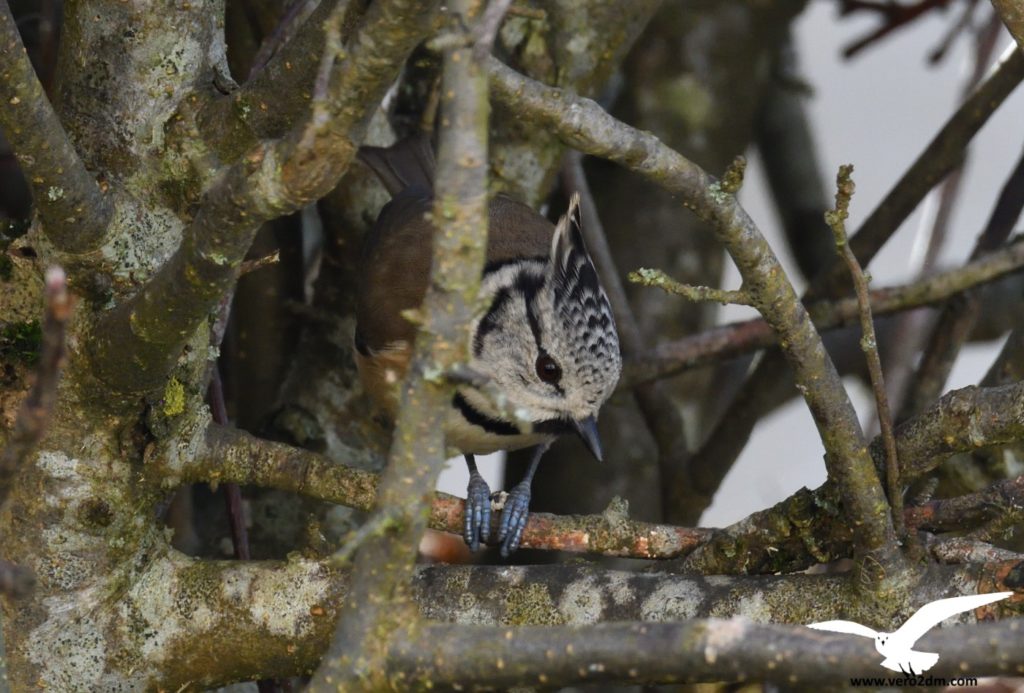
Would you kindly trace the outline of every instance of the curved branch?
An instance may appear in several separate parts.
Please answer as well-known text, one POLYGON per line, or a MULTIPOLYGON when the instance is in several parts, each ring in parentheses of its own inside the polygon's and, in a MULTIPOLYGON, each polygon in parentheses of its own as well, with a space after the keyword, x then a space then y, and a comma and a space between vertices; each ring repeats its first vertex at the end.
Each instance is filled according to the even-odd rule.
MULTIPOLYGON (((947 393, 935 405, 897 427, 897 449, 901 465, 901 478, 907 483, 933 470, 943 460, 956 453, 976 450, 985 446, 1024 441, 1024 383, 1018 382, 998 387, 986 388, 970 386, 947 393)), ((872 453, 881 458, 877 441, 872 444, 872 453)))
MULTIPOLYGON (((804 489, 772 507, 755 513, 727 528, 720 530, 682 561, 682 569, 703 574, 769 572, 798 570, 846 556, 853 529, 843 520, 838 490, 831 480, 812 491, 804 489)), ((901 478, 907 484, 933 469, 943 460, 953 454, 972 451, 982 447, 1024 439, 1024 382, 993 388, 969 387, 948 393, 932 407, 897 427, 895 431, 901 478)), ((924 510, 907 509, 904 514, 906 524, 931 531, 944 531, 951 528, 941 514, 932 519, 926 505, 924 510)), ((884 462, 881 439, 875 439, 870 448, 877 467, 882 470, 884 462)), ((966 508, 958 499, 944 501, 953 512, 966 508)))
POLYGON ((195 117, 200 136, 226 161, 233 162, 261 140, 281 137, 300 120, 308 110, 325 41, 325 25, 336 12, 344 15, 343 30, 348 29, 360 19, 354 16, 364 4, 345 0, 324 0, 305 20, 292 37, 245 84, 227 94, 205 102, 195 117))
POLYGON ((81 253, 98 247, 102 242, 113 211, 113 205, 79 158, 37 77, 20 38, 16 24, 6 1, 0 3, 0 127, 13 147, 32 190, 34 203, 46 235, 60 252, 81 253))
POLYGON ((884 561, 897 560, 895 537, 884 496, 855 412, 821 340, 773 252, 733 195, 699 167, 647 133, 641 133, 613 118, 591 100, 579 98, 530 80, 492 59, 490 67, 496 99, 527 114, 536 123, 553 129, 566 143, 588 153, 615 161, 646 177, 682 198, 683 204, 712 225, 719 240, 726 246, 743 278, 743 289, 777 333, 824 443, 829 474, 839 484, 850 522, 858 527, 858 545, 862 551, 888 554, 884 561))
MULTIPOLYGON (((849 242, 861 265, 867 265, 933 187, 958 165, 969 142, 1024 77, 1024 53, 1016 51, 967 98, 863 223, 849 242)), ((688 476, 702 481, 694 484, 704 496, 712 497, 745 446, 756 423, 780 397, 791 390, 783 356, 778 352, 769 352, 760 361, 735 396, 702 446, 692 455, 688 476)), ((804 296, 805 301, 811 302, 840 294, 845 287, 848 275, 842 262, 837 260, 828 265, 814 277, 804 296)))

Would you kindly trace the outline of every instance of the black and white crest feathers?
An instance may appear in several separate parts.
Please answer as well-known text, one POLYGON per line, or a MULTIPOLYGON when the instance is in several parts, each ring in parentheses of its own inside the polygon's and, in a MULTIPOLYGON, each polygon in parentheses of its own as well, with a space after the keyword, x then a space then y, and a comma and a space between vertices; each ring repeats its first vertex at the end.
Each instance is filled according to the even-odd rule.
POLYGON ((579 196, 577 192, 571 197, 568 211, 559 221, 553 237, 549 280, 553 291, 553 306, 564 326, 565 334, 570 337, 572 356, 577 364, 587 364, 582 370, 591 372, 582 374, 586 384, 595 384, 605 379, 598 374, 603 370, 617 372, 621 366, 618 339, 610 304, 600 283, 596 269, 587 250, 581 228, 579 196))

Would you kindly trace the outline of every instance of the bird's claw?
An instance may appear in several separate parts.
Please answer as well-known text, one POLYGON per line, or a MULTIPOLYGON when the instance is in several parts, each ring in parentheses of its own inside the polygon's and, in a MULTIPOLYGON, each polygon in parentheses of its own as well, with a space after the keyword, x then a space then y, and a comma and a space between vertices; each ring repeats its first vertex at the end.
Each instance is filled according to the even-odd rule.
POLYGON ((506 558, 518 548, 527 522, 529 505, 531 494, 530 484, 524 481, 518 484, 509 492, 505 502, 498 531, 498 540, 501 544, 501 555, 506 558))
POLYGON ((474 471, 470 475, 467 493, 464 522, 464 539, 471 551, 476 552, 479 548, 481 540, 486 543, 490 534, 491 508, 491 493, 488 485, 481 475, 474 471))

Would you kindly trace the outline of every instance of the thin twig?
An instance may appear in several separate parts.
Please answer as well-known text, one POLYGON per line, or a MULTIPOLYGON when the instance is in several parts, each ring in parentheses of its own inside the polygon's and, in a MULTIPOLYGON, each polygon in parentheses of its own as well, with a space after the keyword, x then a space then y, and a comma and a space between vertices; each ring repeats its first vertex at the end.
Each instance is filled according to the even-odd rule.
POLYGON ((472 35, 474 42, 474 59, 481 62, 492 50, 494 42, 503 19, 509 8, 514 0, 490 0, 482 17, 473 30, 472 35))
MULTIPOLYGON (((758 318, 718 326, 681 339, 657 345, 626 359, 624 373, 619 385, 620 390, 634 387, 642 383, 768 347, 776 343, 776 336, 764 319, 758 318)), ((1024 241, 1018 241, 961 267, 943 272, 906 284, 872 290, 869 295, 874 316, 885 315, 939 303, 965 291, 997 280, 1024 267, 1024 241)), ((818 330, 834 329, 852 324, 859 315, 858 299, 851 297, 832 301, 820 301, 808 306, 808 311, 818 330)))
MULTIPOLYGON (((223 485, 226 509, 231 533, 234 556, 237 560, 249 560, 251 556, 248 536, 243 507, 243 502, 240 485, 236 483, 228 482, 223 485)), ((208 399, 213 420, 217 424, 225 426, 229 424, 222 380, 218 366, 214 364, 211 370, 211 376, 208 392, 208 399)))
POLYGON ((841 5, 843 15, 858 11, 872 11, 882 16, 885 20, 879 27, 862 38, 855 41, 844 48, 843 52, 844 58, 851 58, 866 48, 894 31, 907 25, 934 9, 946 9, 951 0, 922 0, 908 5, 888 0, 880 2, 869 0, 842 0, 841 5))
POLYGON ((239 275, 240 277, 268 266, 280 262, 280 248, 271 253, 258 258, 244 261, 240 264, 239 275))
POLYGON ((57 398, 57 391, 65 353, 65 328, 71 309, 71 301, 67 288, 67 281, 64 271, 57 266, 46 270, 45 283, 45 312, 42 324, 40 354, 35 381, 20 409, 6 446, 0 456, 0 504, 6 498, 14 479, 43 435, 57 398))
MULTIPOLYGON (((946 382, 962 346, 976 322, 981 308, 979 293, 967 291, 945 305, 930 332, 926 347, 909 386, 900 414, 900 419, 912 415, 937 398, 946 382)), ((992 252, 1005 242, 1012 232, 1014 225, 1024 209, 1024 151, 1005 183, 984 228, 969 258, 975 260, 992 252)))
POLYGON ((292 0, 270 35, 263 40, 251 64, 247 80, 251 80, 265 67, 281 46, 288 42, 304 15, 308 15, 316 6, 314 0, 292 0))
POLYGON ((630 282, 645 286, 659 288, 669 293, 681 296, 693 302, 717 302, 723 304, 731 304, 751 306, 753 301, 741 290, 725 290, 712 287, 688 285, 676 281, 667 276, 663 271, 655 269, 641 268, 632 272, 627 276, 630 282))
POLYGON ((852 179, 853 165, 842 165, 837 175, 837 186, 835 209, 826 213, 825 218, 833 233, 838 251, 846 263, 852 277, 857 296, 863 335, 861 345, 866 357, 882 437, 886 453, 886 474, 887 488, 893 521, 897 536, 904 537, 902 492, 900 484, 900 473, 891 414, 888 401, 871 310, 867 279, 856 257, 850 249, 845 228, 845 222, 854 190, 854 184, 852 179))
MULTIPOLYGON (((916 312, 904 316, 896 323, 885 362, 888 374, 887 385, 891 401, 899 403, 906 401, 907 393, 916 358, 927 338, 934 317, 916 312)), ((944 247, 955 207, 963 187, 968 161, 966 155, 961 165, 954 169, 938 189, 938 208, 931 226, 919 230, 915 244, 925 243, 919 270, 924 275, 932 273, 940 253, 944 247)), ((964 85, 960 99, 966 99, 978 86, 984 78, 989 67, 1001 25, 994 11, 989 22, 975 33, 973 68, 964 85)), ((977 4, 972 0, 963 14, 963 20, 967 21, 977 4)))

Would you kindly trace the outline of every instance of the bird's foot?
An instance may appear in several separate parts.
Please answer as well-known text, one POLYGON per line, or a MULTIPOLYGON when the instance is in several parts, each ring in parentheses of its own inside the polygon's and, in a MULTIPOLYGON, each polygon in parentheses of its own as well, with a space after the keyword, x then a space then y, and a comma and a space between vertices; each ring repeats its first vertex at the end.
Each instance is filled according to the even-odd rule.
POLYGON ((467 493, 464 522, 464 540, 473 552, 478 551, 481 541, 487 543, 490 533, 491 509, 491 493, 488 485, 481 475, 474 471, 470 475, 467 493))
POLYGON ((518 548, 527 522, 531 491, 529 482, 525 481, 518 484, 509 492, 505 501, 498 532, 498 540, 501 544, 501 555, 506 558, 518 548))

